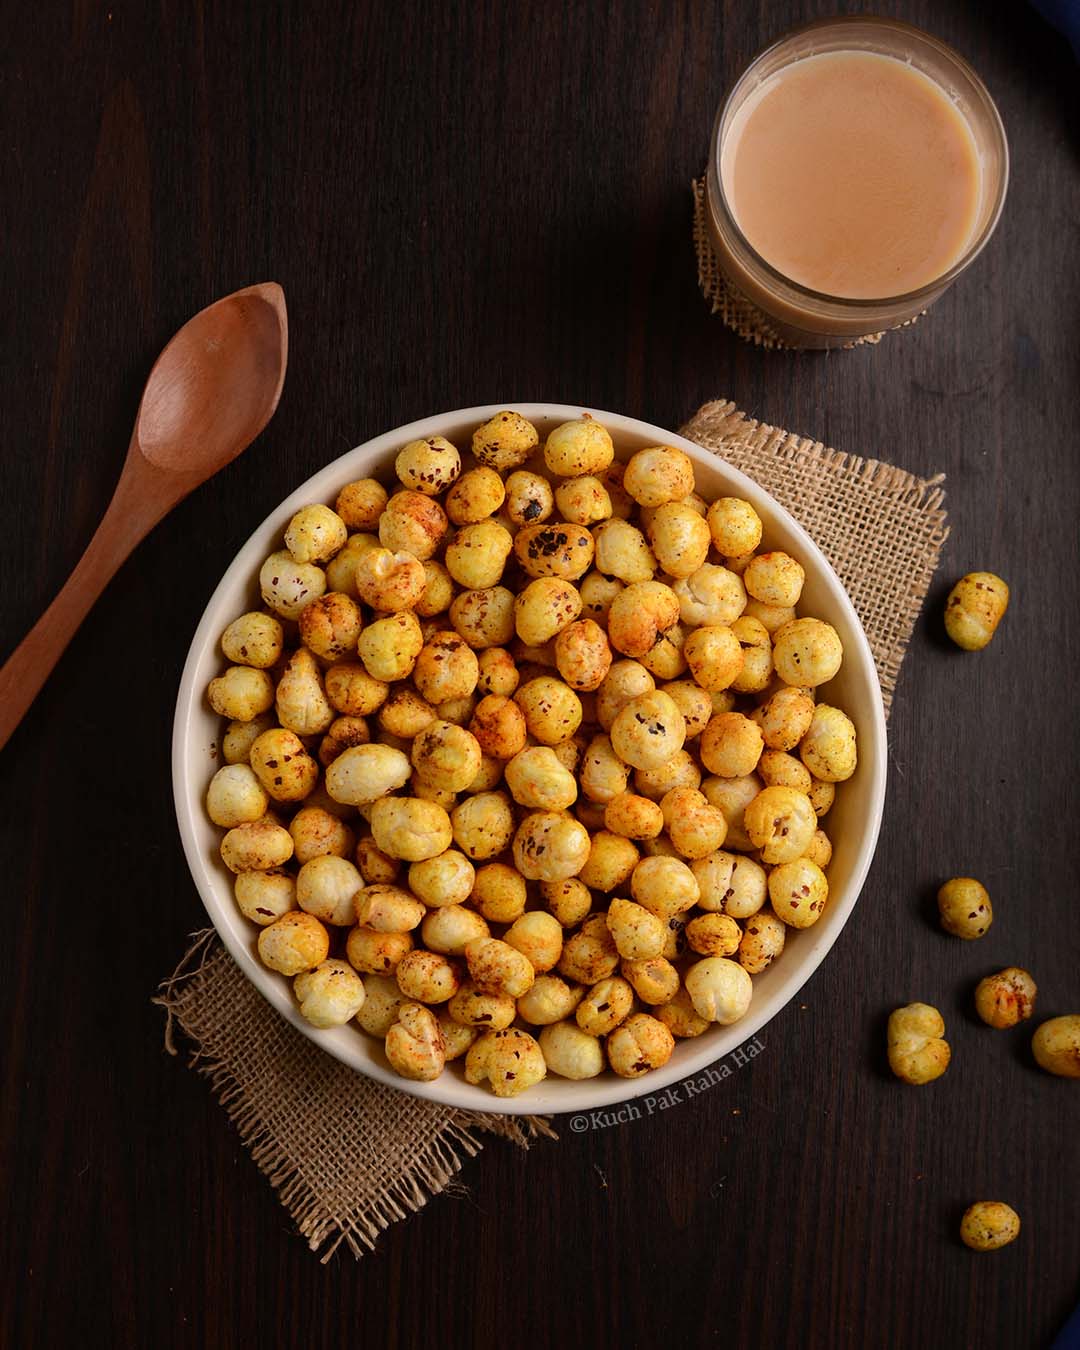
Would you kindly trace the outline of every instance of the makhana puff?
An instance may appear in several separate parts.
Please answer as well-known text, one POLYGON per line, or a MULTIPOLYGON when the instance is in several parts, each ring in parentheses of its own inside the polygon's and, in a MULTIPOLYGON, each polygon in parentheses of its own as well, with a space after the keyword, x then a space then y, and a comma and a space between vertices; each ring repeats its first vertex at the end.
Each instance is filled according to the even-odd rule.
MULTIPOLYGON (((782 956, 788 933, 818 921, 827 908, 831 842, 818 823, 857 764, 857 729, 824 690, 844 658, 833 626, 800 610, 805 572, 799 559, 768 546, 757 511, 737 497, 708 502, 695 493, 693 460, 676 446, 648 446, 620 464, 608 430, 587 415, 541 433, 521 414, 507 408, 476 429, 468 449, 435 435, 399 447, 393 483, 362 479, 345 485, 333 506, 315 502, 297 512, 258 575, 262 606, 237 616, 220 638, 227 665, 208 688, 209 703, 227 724, 206 800, 241 911, 256 926, 262 962, 291 979, 301 1014, 321 1029, 350 1024, 382 1041, 388 1061, 402 1077, 428 1082, 459 1058, 467 1080, 513 1096, 545 1077, 639 1076, 666 1063, 676 1042, 746 1015, 756 977, 782 956)), ((910 1081, 927 1081, 948 1063, 938 1015, 916 1004, 890 1023, 890 1061, 910 1081)), ((1069 1036, 1049 1026, 1035 1050, 1058 1073, 1069 1061, 1069 1036)), ((997 1025, 1010 1014, 1002 992, 979 995, 997 1025)))
POLYGON ((937 1009, 923 1003, 914 1003, 894 1011, 889 1017, 887 1035, 889 1065, 895 1075, 910 1084, 921 1085, 937 1079, 948 1069, 951 1053, 950 1048, 944 1037, 944 1022, 937 1009))

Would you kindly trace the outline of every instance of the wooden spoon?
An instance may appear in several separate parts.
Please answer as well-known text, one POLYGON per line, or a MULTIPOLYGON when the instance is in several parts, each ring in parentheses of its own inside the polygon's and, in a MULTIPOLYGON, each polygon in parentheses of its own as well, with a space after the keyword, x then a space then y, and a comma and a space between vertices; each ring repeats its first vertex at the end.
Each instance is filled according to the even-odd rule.
POLYGON ((283 290, 274 282, 241 289, 204 309, 185 324, 162 351, 147 380, 121 476, 102 521, 68 581, 0 671, 0 750, 6 744, 90 608, 128 555, 166 513, 194 489, 238 456, 261 432, 278 406, 287 364, 287 318, 283 290))

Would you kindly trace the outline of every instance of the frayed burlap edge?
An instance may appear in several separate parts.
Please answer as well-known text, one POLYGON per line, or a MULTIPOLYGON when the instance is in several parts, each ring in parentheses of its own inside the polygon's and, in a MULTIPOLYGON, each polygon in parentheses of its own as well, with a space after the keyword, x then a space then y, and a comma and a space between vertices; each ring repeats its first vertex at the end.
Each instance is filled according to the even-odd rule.
POLYGON ((703 405, 680 433, 718 455, 767 490, 805 527, 835 569, 863 623, 879 675, 886 712, 890 709, 904 655, 948 536, 943 473, 923 480, 893 465, 831 449, 823 444, 749 418, 730 401, 718 400, 703 405))
MULTIPOLYGON (((744 340, 767 350, 796 350, 782 339, 766 314, 734 289, 724 276, 710 238, 706 217, 706 177, 691 181, 693 201, 693 220, 692 231, 697 264, 699 286, 713 314, 719 315, 724 324, 744 340)), ((859 346, 878 345, 887 332, 909 327, 918 322, 919 315, 891 329, 857 338, 840 345, 839 350, 851 350, 859 346)))
POLYGON ((379 1234, 452 1186, 465 1158, 477 1155, 484 1146, 477 1133, 496 1134, 525 1149, 538 1137, 558 1138, 547 1118, 464 1112, 422 1101, 373 1082, 316 1049, 267 1005, 230 957, 212 928, 192 933, 190 945, 172 975, 162 982, 154 1003, 166 1010, 165 1050, 176 1055, 178 1031, 192 1043, 188 1063, 209 1081, 212 1093, 225 1110, 255 1162, 297 1224, 310 1249, 328 1261, 343 1242, 356 1258, 374 1248, 379 1234), (328 1156, 324 1140, 344 1131, 370 1136, 371 1155, 365 1166, 351 1170, 347 1141, 328 1156), (385 1143, 394 1136, 398 1157, 386 1157, 385 1143), (310 1122, 310 1148, 298 1134, 310 1122), (288 1092, 294 1100, 268 1100, 288 1092), (277 1074, 268 1086, 266 1070, 277 1074), (219 1014, 228 1008, 227 1023, 219 1014))

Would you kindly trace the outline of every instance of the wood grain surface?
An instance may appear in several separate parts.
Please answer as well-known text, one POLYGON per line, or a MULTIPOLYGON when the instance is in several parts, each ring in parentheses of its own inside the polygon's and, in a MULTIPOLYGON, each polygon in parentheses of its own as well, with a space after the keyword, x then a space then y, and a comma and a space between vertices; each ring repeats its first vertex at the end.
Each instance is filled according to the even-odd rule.
POLYGON ((1067 45, 1027 5, 948 0, 875 4, 952 42, 985 77, 1007 123, 1014 171, 1002 225, 981 260, 916 329, 852 354, 766 354, 742 344, 708 315, 696 289, 688 196, 722 92, 760 45, 829 7, 785 1, 469 3, 62 3, 4 4, 0 126, 0 416, 3 426, 1 656, 12 649, 62 583, 109 501, 148 366, 179 323, 215 297, 254 281, 279 280, 289 298, 291 362, 279 413, 257 446, 177 509, 123 567, 4 753, 0 783, 6 920, 0 993, 1 1346, 486 1346, 1019 1347, 1046 1346, 1080 1295, 1080 1088, 1034 1069, 1027 1031, 991 1033, 972 1018, 972 986, 986 972, 1016 962, 1036 974, 1040 1016, 1080 1011, 1076 674, 1080 664, 1080 470, 1076 405, 1079 296, 1076 65, 1067 45), (903 673, 891 723, 890 802, 864 898, 826 964, 764 1034, 765 1052, 712 1091, 654 1116, 541 1144, 528 1155, 494 1142, 462 1172, 469 1194, 442 1197, 386 1235, 373 1256, 317 1264, 199 1078, 165 1055, 153 990, 205 918, 175 836, 169 772, 169 722, 185 649, 215 581, 261 517, 313 470, 369 436, 439 409, 529 399, 578 401, 676 427, 704 400, 722 395, 768 421, 923 474, 946 470, 953 538, 903 673), (942 1008, 955 1060, 943 1081, 911 1090, 889 1078, 882 1050, 887 1011, 914 998, 942 1008), (1012 608, 991 649, 968 657, 947 645, 938 616, 949 581, 972 567, 999 571, 1013 586, 1012 608), (931 920, 934 885, 957 872, 982 877, 996 902, 995 926, 977 945, 944 938, 931 920), (1006 1198, 1024 1218, 1020 1240, 1000 1253, 975 1257, 957 1242, 958 1215, 976 1198, 1006 1198))

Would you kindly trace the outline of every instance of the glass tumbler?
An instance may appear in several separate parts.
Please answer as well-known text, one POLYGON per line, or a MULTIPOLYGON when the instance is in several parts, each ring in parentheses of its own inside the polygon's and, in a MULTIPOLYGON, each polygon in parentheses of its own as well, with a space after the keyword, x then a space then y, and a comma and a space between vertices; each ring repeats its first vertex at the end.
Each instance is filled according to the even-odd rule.
MULTIPOLYGON (((719 109, 713 129, 707 173, 706 220, 719 265, 733 291, 760 311, 767 327, 788 346, 803 348, 839 347, 901 325, 923 312, 969 267, 990 238, 1003 209, 1008 177, 1008 146, 1000 116, 982 80, 960 56, 938 39, 902 22, 876 17, 851 17, 819 21, 791 32, 767 48, 746 68, 719 109), (812 55, 847 51, 876 53, 905 61, 930 79, 943 91, 967 123, 976 149, 980 186, 973 227, 963 253, 946 271, 915 291, 872 299, 851 299, 818 292, 796 282, 772 266, 753 248, 739 227, 723 186, 722 161, 727 133, 743 102, 766 80, 789 65, 812 55)), ((778 202, 778 209, 797 210, 797 202, 778 202)))

